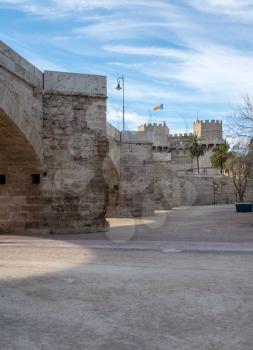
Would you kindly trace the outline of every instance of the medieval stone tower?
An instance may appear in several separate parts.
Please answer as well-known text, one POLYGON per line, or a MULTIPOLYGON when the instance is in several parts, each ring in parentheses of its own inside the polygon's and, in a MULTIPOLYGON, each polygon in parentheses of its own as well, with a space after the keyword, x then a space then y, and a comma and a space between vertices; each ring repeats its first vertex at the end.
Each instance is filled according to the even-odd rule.
MULTIPOLYGON (((193 131, 201 140, 202 143, 205 147, 206 151, 205 155, 200 158, 200 165, 201 173, 206 174, 216 174, 218 170, 217 169, 213 169, 211 163, 210 159, 212 154, 212 152, 215 146, 224 142, 223 138, 223 134, 222 121, 218 120, 210 120, 212 121, 207 120, 203 121, 204 120, 197 120, 194 124, 193 131)), ((193 162, 193 171, 196 171, 197 167, 195 159, 193 162)))
POLYGON ((212 121, 207 120, 203 121, 204 120, 196 120, 194 124, 194 133, 204 141, 207 143, 210 142, 210 143, 221 142, 223 139, 222 121, 216 120, 210 120, 212 121))

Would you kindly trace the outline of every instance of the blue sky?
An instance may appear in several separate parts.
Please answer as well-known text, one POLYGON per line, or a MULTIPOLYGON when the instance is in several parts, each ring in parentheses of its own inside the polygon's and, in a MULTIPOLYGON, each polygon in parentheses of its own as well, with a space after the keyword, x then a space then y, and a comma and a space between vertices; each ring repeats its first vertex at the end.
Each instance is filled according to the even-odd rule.
POLYGON ((108 120, 120 129, 121 123, 121 94, 115 89, 117 77, 124 74, 126 81, 126 124, 128 129, 135 129, 137 125, 146 122, 161 122, 165 120, 173 132, 186 132, 191 130, 193 121, 198 117, 202 119, 222 119, 226 122, 234 109, 246 94, 252 95, 253 85, 253 0, 93 0, 0 0, 0 38, 10 46, 42 70, 46 69, 107 75, 108 79, 108 120), (164 103, 164 112, 150 112, 151 107, 164 103))

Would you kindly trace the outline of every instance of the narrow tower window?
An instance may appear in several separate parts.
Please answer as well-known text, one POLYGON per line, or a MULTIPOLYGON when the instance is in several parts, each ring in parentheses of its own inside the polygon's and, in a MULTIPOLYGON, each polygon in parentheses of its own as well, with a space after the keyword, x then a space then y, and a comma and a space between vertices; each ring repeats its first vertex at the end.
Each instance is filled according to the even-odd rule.
POLYGON ((40 184, 40 174, 32 174, 31 176, 32 184, 40 184))
POLYGON ((6 184, 6 176, 4 175, 0 175, 0 184, 2 185, 6 184))

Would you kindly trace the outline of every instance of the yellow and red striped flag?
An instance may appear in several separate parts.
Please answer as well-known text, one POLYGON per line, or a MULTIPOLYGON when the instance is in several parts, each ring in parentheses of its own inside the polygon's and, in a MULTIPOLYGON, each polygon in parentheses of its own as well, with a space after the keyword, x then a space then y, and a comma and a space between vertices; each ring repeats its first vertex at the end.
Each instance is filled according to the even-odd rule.
POLYGON ((155 107, 154 106, 153 110, 163 110, 163 104, 160 105, 155 107))

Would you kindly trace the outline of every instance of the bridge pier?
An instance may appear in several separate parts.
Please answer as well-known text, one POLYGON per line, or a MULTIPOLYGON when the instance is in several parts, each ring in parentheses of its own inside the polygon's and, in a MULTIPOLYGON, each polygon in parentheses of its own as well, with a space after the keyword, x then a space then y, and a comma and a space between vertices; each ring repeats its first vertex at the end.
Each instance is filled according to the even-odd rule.
POLYGON ((101 76, 64 73, 46 71, 44 74, 4 44, 0 42, 0 154, 0 233, 30 234, 39 233, 84 233, 108 230, 108 224, 105 218, 108 197, 107 193, 108 189, 104 179, 103 168, 104 160, 108 152, 108 141, 106 135, 106 78, 101 76))

